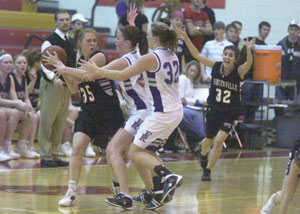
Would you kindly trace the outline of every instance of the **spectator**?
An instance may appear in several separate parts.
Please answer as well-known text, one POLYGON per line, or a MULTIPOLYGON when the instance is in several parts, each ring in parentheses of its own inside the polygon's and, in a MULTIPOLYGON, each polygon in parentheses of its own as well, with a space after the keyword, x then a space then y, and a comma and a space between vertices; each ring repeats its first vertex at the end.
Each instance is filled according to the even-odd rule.
POLYGON ((37 126, 39 119, 39 117, 32 107, 29 97, 28 93, 27 84, 26 80, 25 75, 27 68, 27 61, 25 56, 20 54, 15 56, 13 60, 15 69, 10 74, 13 80, 13 83, 15 87, 16 97, 14 96, 10 97, 13 99, 18 99, 24 102, 34 110, 30 113, 31 121, 30 119, 31 125, 31 129, 29 129, 29 134, 27 139, 26 144, 22 145, 19 146, 18 151, 21 156, 21 157, 28 158, 39 158, 40 156, 39 154, 35 152, 34 145, 34 139, 36 134, 37 126))
POLYGON ((6 129, 4 142, 3 144, 5 152, 14 159, 19 159, 23 155, 27 153, 26 143, 30 132, 31 126, 31 120, 30 116, 32 109, 30 105, 17 99, 14 82, 12 76, 8 75, 13 71, 13 59, 11 55, 6 53, 0 53, 0 72, 1 82, 0 93, 1 91, 0 103, 1 109, 4 110, 8 119, 8 124, 6 129), (12 138, 17 126, 19 131, 19 137, 17 146, 18 152, 22 151, 22 154, 16 153, 12 145, 12 138))
MULTIPOLYGON (((71 97, 71 89, 74 94, 72 85, 68 79, 61 76, 59 78, 51 71, 43 67, 43 70, 40 87, 41 107, 39 131, 39 135, 38 139, 39 143, 39 152, 41 156, 41 166, 44 167, 68 166, 68 162, 59 159, 59 147, 62 140, 62 137, 68 112, 68 109, 71 97)), ((76 63, 76 53, 74 50, 74 43, 72 38, 68 34, 71 22, 69 13, 66 11, 58 11, 54 17, 55 19, 56 29, 46 40, 42 45, 41 50, 43 51, 48 47, 52 45, 57 45, 61 47, 66 51, 67 57, 66 66, 75 67, 76 63)))
MULTIPOLYGON (((225 25, 223 22, 219 21, 214 24, 213 31, 214 29, 214 35, 215 39, 207 42, 204 46, 201 52, 201 54, 205 56, 210 59, 217 61, 222 61, 223 51, 226 46, 232 45, 232 43, 228 41, 224 38, 225 29, 225 25)), ((206 80, 210 80, 211 76, 211 68, 207 66, 205 66, 201 63, 202 68, 205 76, 206 75, 210 78, 206 78, 206 80)))
MULTIPOLYGON (((203 0, 203 4, 201 6, 201 10, 205 11, 207 14, 208 15, 211 26, 215 26, 214 25, 216 21, 215 15, 214 11, 210 8, 206 6, 206 4, 207 0, 203 0)), ((214 38, 214 34, 212 33, 213 34, 204 35, 204 44, 208 41, 213 40, 214 38)))
POLYGON ((241 39, 240 36, 242 29, 243 25, 242 27, 242 22, 235 20, 237 21, 233 21, 232 24, 234 24, 237 28, 237 32, 239 39, 241 39))
MULTIPOLYGON (((147 16, 143 14, 143 6, 144 0, 130 0, 129 3, 130 4, 136 4, 138 14, 135 20, 135 26, 136 26, 141 30, 145 32, 148 32, 148 21, 149 23, 147 16)), ((124 26, 129 25, 128 21, 127 20, 127 14, 125 14, 120 18, 119 23, 119 25, 124 26)))
POLYGON ((30 100, 33 108, 37 111, 39 108, 40 94, 39 96, 40 81, 42 69, 41 64, 41 54, 39 51, 35 50, 31 51, 29 50, 25 50, 21 53, 26 57, 28 64, 28 68, 25 75, 26 79, 28 85, 27 86, 29 97, 30 100))
POLYGON ((191 3, 190 7, 186 8, 184 12, 184 16, 186 21, 187 32, 193 43, 199 51, 201 51, 203 47, 204 43, 204 35, 209 35, 213 33, 212 26, 210 23, 209 18, 207 14, 204 10, 201 10, 201 7, 203 4, 202 0, 192 0, 191 3))
POLYGON ((128 6, 126 0, 119 0, 116 5, 116 13, 118 17, 118 20, 124 15, 128 14, 127 13, 128 6))
POLYGON ((287 87, 277 86, 276 88, 275 97, 279 100, 294 100, 295 95, 296 97, 296 103, 299 104, 300 102, 300 45, 300 41, 299 37, 300 31, 300 22, 297 20, 293 20, 289 23, 288 30, 288 36, 284 37, 278 44, 278 45, 282 46, 282 72, 281 79, 293 79, 297 81, 297 95, 294 94, 294 91, 293 87, 287 87))
POLYGON ((83 29, 88 21, 82 14, 78 13, 77 13, 73 15, 72 14, 71 27, 71 31, 69 31, 69 36, 74 39, 74 34, 76 30, 78 30, 83 29))
POLYGON ((179 96, 181 100, 184 107, 184 115, 182 120, 179 126, 186 135, 188 141, 192 150, 195 148, 195 143, 200 141, 205 138, 204 121, 204 116, 202 111, 198 111, 190 108, 187 106, 195 106, 206 105, 206 100, 199 100, 195 95, 195 85, 200 83, 201 75, 200 69, 200 65, 197 61, 193 60, 186 65, 185 72, 179 76, 179 96))
MULTIPOLYGON (((8 155, 4 149, 3 143, 4 143, 5 134, 7 126, 7 118, 5 110, 2 109, 2 107, 0 107, 0 162, 5 162, 13 159, 12 157, 8 155)), ((1 101, 1 97, 0 99, 1 101)))
POLYGON ((152 16, 152 21, 158 21, 163 22, 170 26, 170 16, 172 12, 177 11, 181 11, 181 5, 179 0, 165 0, 154 12, 152 16))
MULTIPOLYGON (((177 49, 176 54, 178 57, 180 65, 180 72, 181 74, 184 70, 186 61, 187 61, 191 58, 191 54, 190 56, 189 51, 186 46, 183 40, 179 38, 178 37, 177 44, 177 49)), ((184 21, 184 17, 183 12, 179 11, 181 10, 176 10, 170 14, 170 28, 173 29, 180 28, 184 28, 183 21, 184 21)))
MULTIPOLYGON (((244 122, 247 123, 253 123, 255 120, 255 113, 261 104, 262 103, 263 93, 263 84, 254 84, 249 82, 245 82, 242 87, 242 92, 241 90, 242 98, 242 114, 244 117, 244 122)), ((256 41, 255 44, 258 45, 266 45, 265 40, 267 37, 270 31, 271 26, 268 22, 262 21, 264 22, 259 23, 258 30, 258 37, 256 37, 256 41)), ((253 80, 253 64, 245 76, 245 80, 253 80)), ((247 37, 246 39, 251 40, 254 38, 252 37, 247 37)))

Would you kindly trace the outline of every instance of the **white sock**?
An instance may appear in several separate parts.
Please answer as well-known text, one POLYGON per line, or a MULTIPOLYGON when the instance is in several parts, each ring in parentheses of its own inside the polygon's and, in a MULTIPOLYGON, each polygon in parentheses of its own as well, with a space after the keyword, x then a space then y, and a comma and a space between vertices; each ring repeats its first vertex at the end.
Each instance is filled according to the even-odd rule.
POLYGON ((71 190, 76 191, 77 187, 76 181, 70 180, 68 183, 68 189, 71 190))

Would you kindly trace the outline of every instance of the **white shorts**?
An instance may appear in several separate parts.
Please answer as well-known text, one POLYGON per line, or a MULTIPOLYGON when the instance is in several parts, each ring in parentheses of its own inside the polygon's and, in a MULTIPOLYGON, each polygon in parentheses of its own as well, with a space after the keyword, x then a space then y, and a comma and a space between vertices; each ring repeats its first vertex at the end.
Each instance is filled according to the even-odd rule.
POLYGON ((124 131, 125 130, 133 136, 135 136, 142 123, 144 122, 145 118, 151 114, 151 111, 146 109, 144 110, 140 110, 135 113, 136 114, 131 115, 125 123, 123 127, 124 131))
POLYGON ((181 109, 176 111, 163 113, 159 112, 155 112, 145 119, 135 136, 133 143, 139 147, 145 149, 152 151, 155 151, 163 146, 168 138, 174 130, 180 123, 183 117, 183 109, 181 109))

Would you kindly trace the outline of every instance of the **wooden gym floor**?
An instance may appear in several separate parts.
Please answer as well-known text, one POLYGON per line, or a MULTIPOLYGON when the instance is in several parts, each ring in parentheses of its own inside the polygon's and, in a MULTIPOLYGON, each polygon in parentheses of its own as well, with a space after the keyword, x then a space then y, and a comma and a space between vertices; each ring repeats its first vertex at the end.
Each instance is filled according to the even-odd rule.
MULTIPOLYGON (((79 201, 78 206, 70 208, 58 208, 58 202, 64 195, 67 188, 68 174, 68 168, 39 168, 39 160, 19 160, 0 164, 0 213, 16 214, 23 213, 35 213, 44 214, 48 213, 105 214, 125 213, 132 214, 148 213, 171 214, 259 214, 262 206, 267 201, 270 194, 280 189, 284 175, 288 157, 289 150, 285 149, 267 149, 255 151, 239 150, 230 150, 222 155, 221 159, 213 170, 211 182, 201 182, 202 171, 199 165, 197 156, 186 154, 166 154, 162 155, 167 167, 174 172, 184 175, 184 184, 177 189, 173 200, 156 211, 144 211, 141 205, 135 203, 133 211, 123 211, 118 208, 111 207, 104 202, 105 197, 113 196, 110 191, 111 180, 105 159, 98 158, 94 159, 85 159, 81 174, 79 186, 79 201)), ((137 195, 144 186, 132 165, 128 165, 129 173, 129 184, 131 188, 132 195, 137 195)), ((295 197, 289 208, 291 214, 300 213, 300 188, 298 187, 295 197)), ((279 213, 277 208, 273 213, 279 213)))

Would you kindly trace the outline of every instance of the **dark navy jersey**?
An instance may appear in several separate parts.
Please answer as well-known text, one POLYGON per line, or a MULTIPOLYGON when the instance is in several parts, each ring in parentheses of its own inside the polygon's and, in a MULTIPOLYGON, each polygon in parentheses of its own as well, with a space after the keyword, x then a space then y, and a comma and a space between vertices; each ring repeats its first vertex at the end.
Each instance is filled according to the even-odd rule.
POLYGON ((17 96, 17 98, 23 101, 25 100, 26 83, 25 77, 23 74, 21 77, 21 82, 18 81, 16 77, 15 73, 11 72, 13 73, 8 74, 10 75, 14 78, 13 79, 15 85, 15 89, 17 96))
MULTIPOLYGON (((119 102, 115 89, 114 83, 113 81, 106 78, 100 78, 102 79, 91 80, 93 81, 88 81, 83 79, 78 81, 78 85, 81 96, 81 108, 84 110, 92 111, 94 110, 108 112, 106 111, 111 111, 114 107, 118 107, 119 109, 119 102)), ((98 53, 102 53, 101 51, 97 51, 93 54, 92 54, 90 58, 96 54, 98 53)), ((83 57, 82 56, 79 60, 83 59, 83 57)))
MULTIPOLYGON (((37 76, 37 78, 34 86, 32 91, 29 95, 29 99, 32 101, 33 100, 35 100, 39 98, 40 86, 40 79, 42 75, 41 74, 42 71, 40 70, 38 70, 36 74, 37 76)), ((29 74, 27 73, 26 72, 25 76, 27 84, 28 86, 32 80, 30 78, 29 74)))
POLYGON ((9 99, 10 88, 11 86, 10 76, 8 74, 4 82, 3 83, 2 85, 2 79, 0 82, 0 88, 1 98, 5 99, 9 99))
POLYGON ((209 95, 207 99, 207 102, 210 108, 217 111, 226 112, 230 111, 239 112, 240 109, 241 99, 240 85, 242 80, 238 73, 236 65, 231 72, 225 76, 222 71, 222 66, 223 68, 222 62, 216 62, 212 69, 212 76, 209 95))

